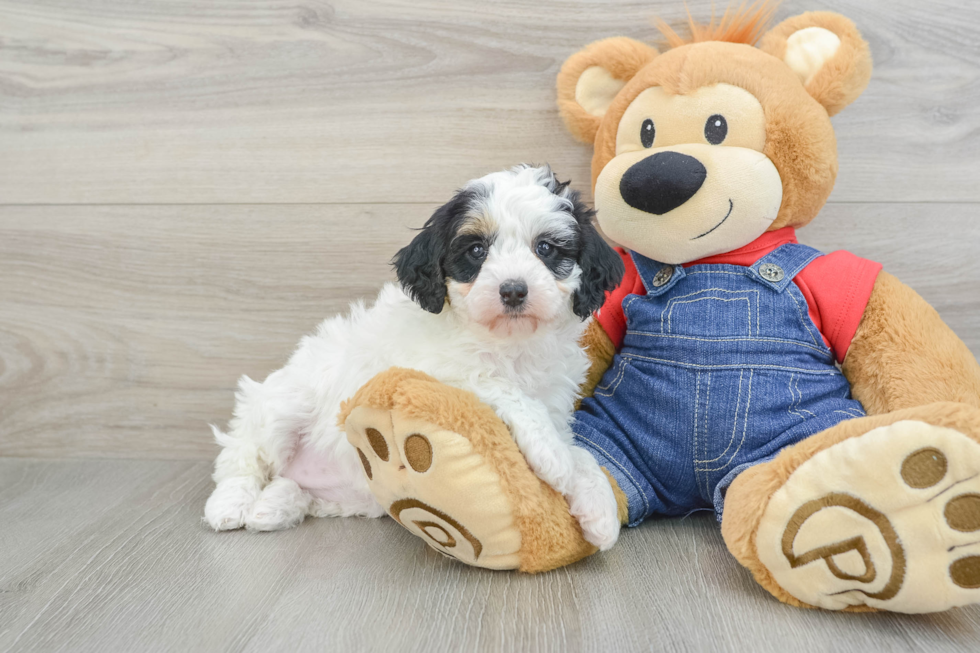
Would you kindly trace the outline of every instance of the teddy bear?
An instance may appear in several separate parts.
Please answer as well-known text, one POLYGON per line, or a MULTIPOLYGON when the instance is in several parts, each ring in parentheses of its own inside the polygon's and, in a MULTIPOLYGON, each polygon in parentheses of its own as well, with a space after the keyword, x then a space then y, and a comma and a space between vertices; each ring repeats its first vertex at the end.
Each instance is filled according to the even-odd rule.
MULTIPOLYGON (((857 99, 870 80, 870 49, 850 20, 835 13, 805 13, 767 29, 774 7, 766 3, 726 14, 719 24, 691 24, 691 39, 662 26, 669 45, 663 52, 628 37, 609 38, 589 45, 566 60, 557 79, 559 110, 573 137, 593 146, 592 179, 598 224, 618 245, 627 273, 592 319, 583 341, 592 365, 573 424, 577 445, 591 452, 610 480, 624 526, 705 509, 715 511, 727 549, 770 594, 790 605, 852 611, 933 612, 980 601, 980 364, 923 298, 874 263, 847 252, 823 253, 798 242, 795 231, 815 219, 832 190, 838 168, 832 117, 857 99)), ((360 452, 373 494, 397 522, 447 556, 480 567, 542 573, 597 552, 583 537, 563 498, 532 473, 500 419, 473 396, 414 371, 394 368, 374 378, 346 403, 340 415, 350 441, 360 452), (405 465, 405 442, 426 441, 427 465, 405 465), (387 441, 384 460, 374 449, 368 430, 387 441)))

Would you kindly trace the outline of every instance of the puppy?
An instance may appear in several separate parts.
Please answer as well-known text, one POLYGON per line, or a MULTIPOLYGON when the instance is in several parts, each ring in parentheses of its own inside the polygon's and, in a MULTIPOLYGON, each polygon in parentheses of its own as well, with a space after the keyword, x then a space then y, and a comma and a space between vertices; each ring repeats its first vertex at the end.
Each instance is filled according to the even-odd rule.
POLYGON ((578 391, 590 365, 579 341, 592 314, 624 274, 620 257, 600 238, 592 223, 593 212, 580 202, 578 194, 557 181, 550 168, 523 165, 470 182, 432 216, 412 242, 395 256, 394 263, 401 286, 386 284, 371 308, 355 302, 347 316, 327 319, 312 336, 304 337, 286 366, 259 383, 243 376, 227 434, 212 426, 221 451, 214 466, 216 487, 205 506, 205 519, 216 531, 240 528, 266 532, 296 526, 307 516, 381 516, 386 513, 370 494, 357 453, 336 423, 341 403, 377 374, 394 366, 418 369, 445 383, 472 392, 499 414, 536 475, 565 496, 588 541, 605 550, 615 543, 619 530, 615 497, 602 471, 588 452, 573 445, 570 424, 578 391))

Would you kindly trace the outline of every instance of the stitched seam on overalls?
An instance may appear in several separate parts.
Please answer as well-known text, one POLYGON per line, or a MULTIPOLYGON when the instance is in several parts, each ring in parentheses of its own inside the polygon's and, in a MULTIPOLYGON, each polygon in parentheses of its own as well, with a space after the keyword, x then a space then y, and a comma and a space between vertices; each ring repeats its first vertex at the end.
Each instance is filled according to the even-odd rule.
MULTIPOLYGON (((749 334, 752 335, 752 304, 748 297, 739 297, 727 299, 716 297, 703 297, 686 301, 680 301, 674 302, 672 299, 667 317, 668 334, 672 331, 672 312, 674 307, 683 304, 691 304, 703 301, 721 301, 725 302, 742 301, 746 301, 748 308, 747 316, 748 318, 748 326, 749 334)), ((756 336, 758 331, 756 327, 756 336)))
POLYGON ((624 313, 630 306, 633 302, 642 297, 641 295, 632 295, 629 299, 629 301, 625 304, 624 305, 624 313))
POLYGON ((797 276, 816 259, 824 255, 823 253, 808 246, 803 246, 810 250, 806 259, 801 262, 797 266, 792 272, 791 279, 793 279, 797 276))
MULTIPOLYGON (((752 382, 754 374, 754 370, 750 368, 750 376, 747 402, 745 410, 743 414, 743 429, 742 438, 736 450, 724 465, 716 468, 705 469, 704 471, 709 472, 718 471, 726 468, 732 463, 744 445, 746 439, 747 431, 748 416, 750 411, 752 394, 752 382)), ((737 427, 737 413, 736 415, 735 429, 737 427)))
POLYGON ((798 380, 795 374, 791 374, 788 383, 788 390, 790 391, 792 402, 787 409, 788 413, 805 421, 807 417, 801 413, 809 413, 809 416, 816 417, 816 414, 811 411, 801 408, 803 398, 803 394, 798 385, 798 380))
MULTIPOLYGON (((797 309, 802 325, 810 336, 814 344, 819 347, 820 346, 811 329, 810 326, 811 321, 808 314, 808 312, 805 318, 798 301, 793 295, 794 294, 790 291, 786 293, 793 301, 797 309)), ((821 336, 820 342, 823 341, 821 336)), ((830 349, 825 347, 828 351, 830 349)))
POLYGON ((702 271, 688 272, 685 276, 692 276, 702 274, 725 274, 737 276, 747 276, 741 272, 726 271, 718 270, 708 270, 706 271, 702 271))
MULTIPOLYGON (((707 444, 710 440, 709 434, 710 396, 712 375, 708 372, 706 385, 707 387, 704 405, 704 413, 703 424, 699 424, 700 407, 696 408, 695 431, 695 437, 692 460, 695 473, 695 479, 698 484, 704 486, 706 496, 708 492, 708 480, 706 476, 702 474, 698 466, 698 457, 702 455, 698 445, 700 444, 704 451, 703 455, 707 455, 707 444), (703 438, 699 436, 703 434, 703 438)), ((696 383, 697 387, 696 392, 696 402, 699 406, 700 391, 699 391, 701 372, 696 373, 697 378, 696 383)))
POLYGON ((700 490, 701 484, 701 477, 695 460, 698 454, 700 406, 700 386, 701 370, 695 372, 696 376, 695 407, 693 446, 694 456, 692 456, 692 465, 695 477, 695 480, 700 490))
POLYGON ((795 411, 795 407, 797 400, 791 384, 796 375, 791 374, 787 383, 787 388, 791 396, 791 400, 787 407, 787 413, 804 421, 805 417, 795 411))
POLYGON ((855 412, 848 411, 844 410, 837 410, 832 412, 846 415, 852 418, 857 418, 866 416, 866 413, 857 413, 855 408, 855 412))
MULTIPOLYGON (((757 305, 759 300, 758 290, 746 290, 734 291, 716 287, 703 289, 684 295, 672 298, 667 303, 661 313, 661 333, 670 333, 664 330, 664 314, 667 313, 667 320, 668 330, 672 327, 670 321, 674 304, 686 304, 698 301, 710 299, 721 301, 746 300, 749 304, 749 334, 752 335, 752 308, 751 301, 746 297, 740 297, 729 299, 725 299, 718 297, 704 297, 687 302, 680 302, 679 300, 712 291, 715 291, 732 294, 745 294, 750 292, 755 294, 757 305)), ((758 316, 757 318, 756 331, 755 335, 758 335, 758 316)))
POLYGON ((606 386, 598 386, 595 390, 593 394, 605 397, 612 397, 622 380, 625 374, 625 370, 629 362, 627 358, 621 356, 620 359, 621 363, 616 377, 606 386))
POLYGON ((748 268, 755 273, 750 275, 758 280, 762 280, 761 275, 758 271, 765 264, 774 262, 785 270, 785 279, 778 282, 769 282, 781 292, 794 282, 795 277, 811 263, 824 254, 814 248, 796 243, 788 243, 778 247, 748 268), (792 251, 798 252, 805 250, 806 258, 798 259, 792 251), (790 253, 784 257, 776 254, 781 251, 790 253))
POLYGON ((576 437, 588 443, 603 454, 607 459, 624 473, 629 479, 633 485, 635 490, 642 500, 645 507, 644 515, 649 514, 649 503, 642 489, 630 472, 618 461, 603 448, 588 438, 576 433, 576 437))
POLYGON ((672 360, 645 356, 631 353, 622 354, 623 358, 644 360, 666 364, 680 367, 710 370, 715 369, 744 369, 748 367, 755 369, 763 369, 780 370, 805 374, 834 376, 840 374, 838 370, 824 371, 773 365, 758 365, 754 364, 750 365, 733 364, 725 365, 701 365, 690 363, 684 363, 672 360))
POLYGON ((747 337, 729 338, 699 338, 695 336, 689 336, 677 334, 666 334, 633 330, 627 330, 626 334, 637 335, 646 337, 680 339, 693 340, 703 342, 745 342, 778 343, 789 344, 799 346, 825 355, 829 354, 827 348, 814 347, 804 342, 777 338, 751 338, 747 337))
MULTIPOLYGON (((733 431, 725 450, 719 455, 712 459, 695 460, 696 463, 711 463, 716 462, 726 455, 733 445, 736 434, 739 411, 741 404, 742 386, 745 370, 740 370, 738 390, 736 398, 736 413, 733 420, 733 431)), ((707 455, 707 450, 704 454, 707 455)))
POLYGON ((802 412, 807 413, 813 417, 817 417, 816 413, 802 407, 804 398, 803 394, 799 387, 799 383, 800 379, 797 377, 794 382, 794 386, 797 393, 799 397, 798 409, 802 412))
POLYGON ((624 322, 626 325, 628 331, 629 320, 630 322, 628 312, 630 308, 632 303, 641 297, 640 295, 632 295, 623 304, 623 312, 624 322))

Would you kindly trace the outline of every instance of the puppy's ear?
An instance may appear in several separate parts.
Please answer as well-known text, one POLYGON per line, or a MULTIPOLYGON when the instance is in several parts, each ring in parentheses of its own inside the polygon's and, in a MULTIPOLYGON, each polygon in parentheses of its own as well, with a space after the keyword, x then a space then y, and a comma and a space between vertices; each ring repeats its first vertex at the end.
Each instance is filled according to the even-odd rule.
POLYGON ((573 312, 584 320, 603 305, 607 292, 615 289, 621 281, 625 271, 623 262, 618 253, 604 241, 594 226, 594 212, 581 202, 577 191, 566 191, 566 197, 573 202, 573 213, 578 221, 580 236, 580 248, 577 262, 582 272, 580 285, 573 297, 573 312))
POLYGON ((396 270, 397 277, 406 293, 423 308, 427 311, 437 314, 441 312, 444 306, 447 294, 445 275, 443 269, 443 262, 446 251, 447 236, 446 231, 458 199, 458 197, 438 209, 426 223, 416 237, 396 254, 392 262, 396 270))

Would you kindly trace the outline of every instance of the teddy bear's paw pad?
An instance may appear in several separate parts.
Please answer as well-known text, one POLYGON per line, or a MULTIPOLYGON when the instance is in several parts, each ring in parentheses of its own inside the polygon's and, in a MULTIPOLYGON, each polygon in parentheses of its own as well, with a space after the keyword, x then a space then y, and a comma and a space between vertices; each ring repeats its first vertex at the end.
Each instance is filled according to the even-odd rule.
POLYGON ((980 601, 980 444, 960 432, 915 421, 903 421, 848 439, 819 453, 801 465, 774 494, 765 511, 755 540, 759 557, 780 586, 801 601, 831 610, 863 605, 893 611, 914 613, 938 611, 980 601))
POLYGON ((398 411, 359 405, 352 411, 345 424, 348 440, 357 449, 371 492, 391 517, 438 552, 471 565, 496 569, 516 569, 520 564, 521 536, 516 524, 512 502, 503 488, 500 477, 474 448, 468 439, 457 433, 416 417, 400 415, 398 411))

